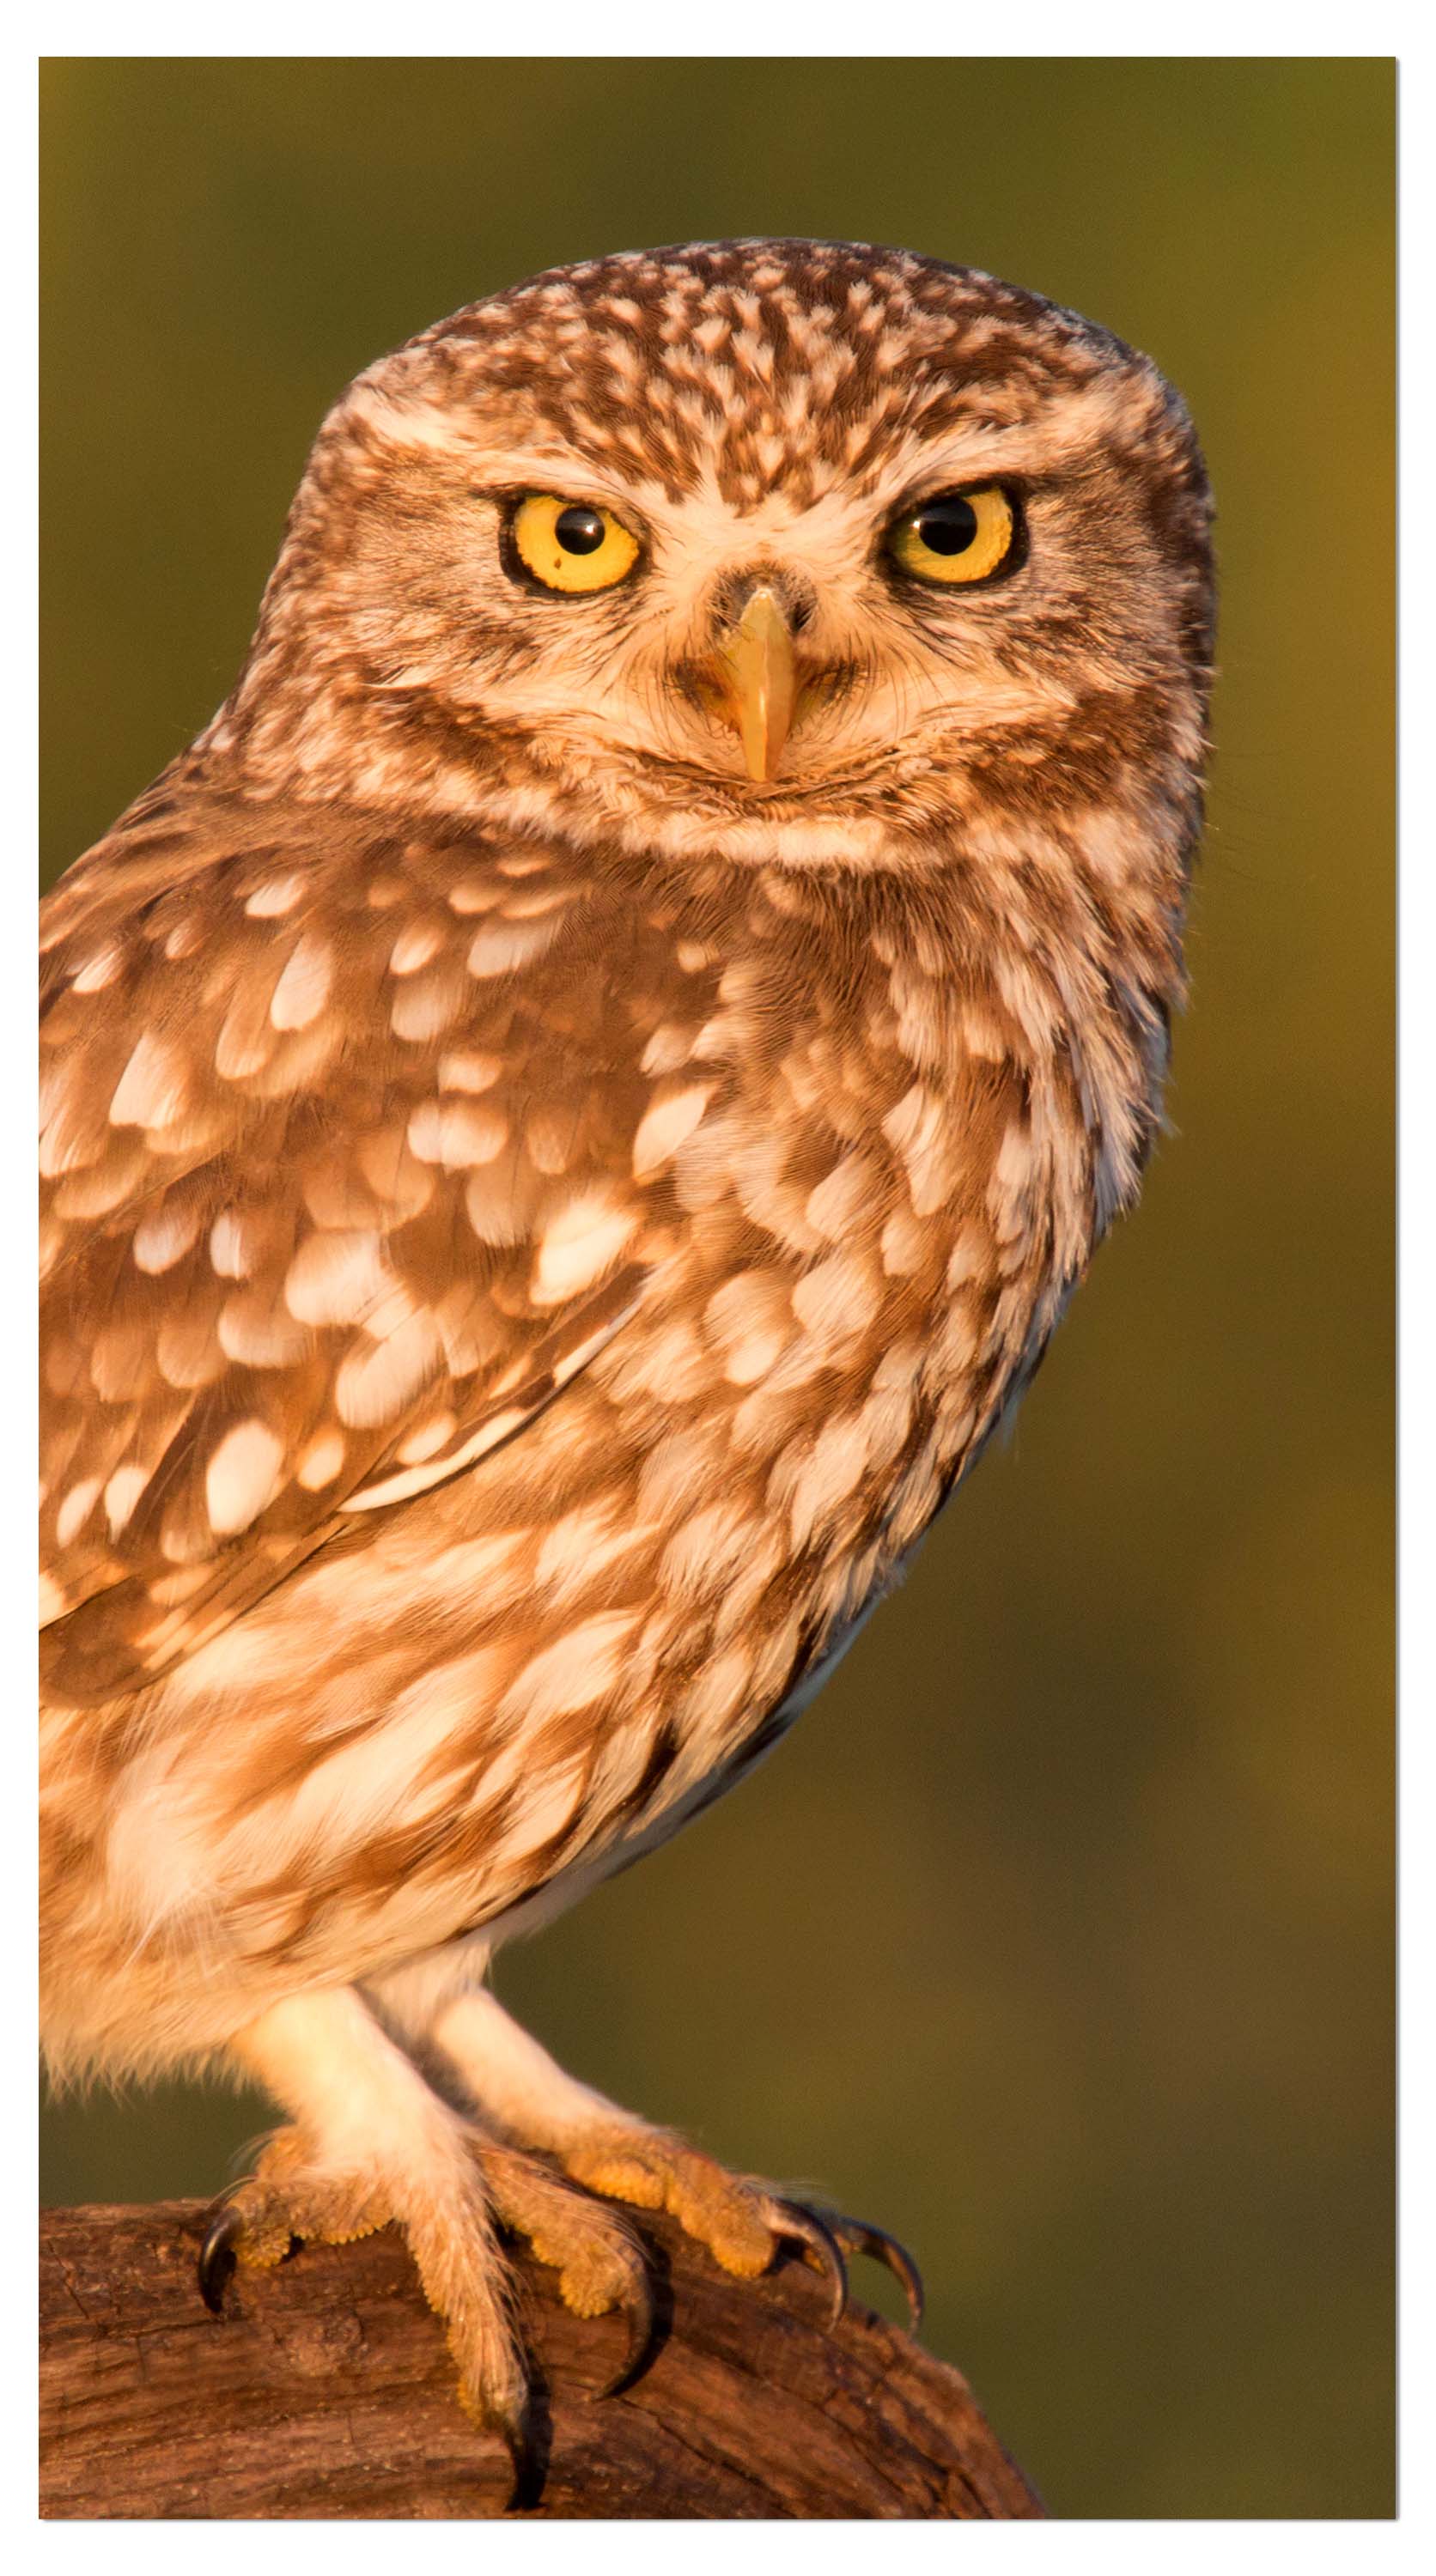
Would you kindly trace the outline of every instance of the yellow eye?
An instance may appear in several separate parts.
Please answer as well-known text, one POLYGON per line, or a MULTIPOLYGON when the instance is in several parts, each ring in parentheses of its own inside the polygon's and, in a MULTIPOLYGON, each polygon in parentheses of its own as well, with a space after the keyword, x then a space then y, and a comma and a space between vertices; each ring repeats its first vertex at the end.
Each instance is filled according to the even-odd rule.
POLYGON ((544 586, 566 593, 596 592, 616 585, 631 571, 640 553, 637 541, 615 516, 600 507, 544 494, 531 494, 522 501, 512 522, 513 542, 524 565, 544 586))
POLYGON ((978 583, 990 577, 1010 555, 1018 526, 1012 501, 998 485, 937 494, 894 523, 887 538, 889 552, 902 570, 930 583, 956 585, 978 583))

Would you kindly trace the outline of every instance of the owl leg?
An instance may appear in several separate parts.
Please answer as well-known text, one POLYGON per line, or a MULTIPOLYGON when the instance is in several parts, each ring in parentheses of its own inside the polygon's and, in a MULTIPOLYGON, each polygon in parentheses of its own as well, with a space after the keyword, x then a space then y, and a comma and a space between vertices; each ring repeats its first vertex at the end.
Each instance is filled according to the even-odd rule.
POLYGON ((922 2286, 913 2258, 887 2233, 858 2220, 820 2214, 772 2191, 756 2178, 738 2176, 669 2132, 652 2127, 566 2074, 538 2043, 509 2018, 490 1991, 474 1988, 445 2003, 434 2018, 428 2034, 454 2068, 486 2119, 516 2144, 552 2154, 569 2177, 589 2191, 642 2208, 665 2208, 724 2268, 741 2277, 755 2277, 769 2268, 783 2240, 794 2242, 832 2285, 835 2320, 846 2301, 846 2253, 864 2253, 887 2264, 905 2288, 915 2329, 922 2314, 922 2286))
POLYGON ((245 2264, 271 2265, 285 2258, 295 2237, 343 2244, 395 2221, 404 2234, 428 2302, 443 2322, 459 2369, 461 2401, 480 2424, 502 2435, 514 2464, 516 2498, 529 2490, 533 2475, 528 2374, 512 2318, 507 2264, 494 2224, 501 2216, 470 2126, 434 2092, 352 1989, 338 1988, 290 1997, 250 2025, 231 2043, 231 2056, 288 2109, 294 2121, 264 2148, 253 2174, 220 2204, 201 2256, 201 2285, 210 2304, 218 2305, 219 2277, 229 2253, 245 2264))

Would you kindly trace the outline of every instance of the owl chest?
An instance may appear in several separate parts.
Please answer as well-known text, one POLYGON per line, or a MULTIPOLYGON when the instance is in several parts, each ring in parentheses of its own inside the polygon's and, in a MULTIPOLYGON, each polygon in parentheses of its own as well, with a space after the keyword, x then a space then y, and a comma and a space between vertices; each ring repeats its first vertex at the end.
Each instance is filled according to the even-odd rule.
POLYGON ((665 1669, 681 1675, 699 1641, 709 1670, 735 1677, 734 1719, 805 1702, 792 1693, 839 1644, 889 1581, 1035 1361, 1090 1237, 1090 1185, 1074 1112, 1056 1087, 963 1054, 948 1068, 869 1063, 845 1086, 797 1099, 789 1063, 768 1086, 697 1130, 674 1161, 673 1190, 687 1220, 686 1244, 639 1355, 613 1357, 612 1384, 642 1397, 628 1423, 636 1444, 635 1520, 670 1533, 656 1558, 669 1632, 665 1669), (739 1670, 758 1639, 763 1674, 739 1670))
POLYGON ((1026 1112, 1023 1166, 987 1091, 966 1117, 960 1081, 951 1104, 899 1103, 835 1149, 831 1128, 795 1119, 727 1137, 728 1190, 704 1196, 708 1222, 653 1331, 652 1361, 673 1371, 669 1401, 644 1410, 632 1512, 637 1527, 656 1531, 644 1685, 647 1770, 597 1834, 615 1867, 665 1837, 749 1770, 810 1703, 866 1623, 1031 1364, 1057 1311, 1058 1174, 1026 1112))
POLYGON ((676 1160, 673 1185, 693 1229, 692 1275, 683 1292, 717 1377, 733 1454, 764 1457, 771 1483, 860 1466, 856 1488, 872 1499, 929 1440, 947 1460, 1029 1357, 1030 1340, 1050 1328, 1063 1287, 1084 1265, 1094 1232, 1091 1157, 1079 1107, 1054 1062, 1035 1070, 1010 1058, 980 1059, 960 1047, 918 1069, 890 1054, 849 1057, 842 1087, 812 1077, 813 1044, 791 1048, 768 1086, 694 1136, 676 1160))

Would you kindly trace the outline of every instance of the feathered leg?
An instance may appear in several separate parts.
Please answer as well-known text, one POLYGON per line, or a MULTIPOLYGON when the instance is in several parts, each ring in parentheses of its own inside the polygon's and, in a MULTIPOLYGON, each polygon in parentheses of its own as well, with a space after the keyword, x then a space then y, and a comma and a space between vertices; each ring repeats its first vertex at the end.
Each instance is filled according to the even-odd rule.
POLYGON ((845 2252, 863 2252, 885 2263, 903 2283, 916 2326, 921 2314, 922 2286, 913 2260, 886 2232, 859 2221, 817 2212, 786 2198, 755 2178, 735 2175, 670 2132, 653 2127, 565 2073, 542 2047, 507 2015, 491 1992, 475 1987, 441 2004, 428 2022, 426 2036, 453 2068, 485 2121, 518 2148, 536 2149, 557 2159, 565 2174, 589 2191, 642 2208, 665 2208, 727 2271, 750 2278, 768 2269, 783 2239, 794 2241, 833 2285, 835 2315, 841 2312, 846 2293, 845 2252))
POLYGON ((509 2267, 496 2232, 501 2225, 529 2237, 540 2260, 558 2263, 567 2303, 586 2315, 627 2304, 646 2333, 648 2296, 640 2251, 620 2223, 589 2211, 581 2196, 472 2124, 443 2101, 352 1988, 335 1988, 291 1997, 236 2035, 230 2054, 286 2108, 294 2121, 264 2148, 253 2173, 218 2205, 201 2258, 201 2287, 215 2305, 226 2253, 247 2264, 277 2264, 298 2237, 343 2244, 395 2221, 403 2230, 429 2304, 444 2322, 459 2371, 461 2399, 478 2421, 503 2436, 515 2464, 516 2493, 525 2489, 531 2464, 527 2370, 512 2314, 509 2267))

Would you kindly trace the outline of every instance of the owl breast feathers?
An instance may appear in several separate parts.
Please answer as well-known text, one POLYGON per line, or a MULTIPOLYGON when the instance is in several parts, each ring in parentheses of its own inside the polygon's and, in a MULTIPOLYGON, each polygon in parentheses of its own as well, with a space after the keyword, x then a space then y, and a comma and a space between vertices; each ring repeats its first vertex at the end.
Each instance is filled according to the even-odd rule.
POLYGON ((150 2067, 218 2047, 289 1994, 500 1941, 661 1838, 750 1766, 827 1670, 1024 1384, 1106 1224, 1133 1198, 1157 1120, 1198 786, 1210 629, 1206 486, 1184 413, 1151 364, 1079 319, 973 272, 839 245, 750 244, 620 258, 545 277, 453 317, 357 379, 320 432, 243 674, 212 726, 62 883, 45 908, 43 1053, 47 2024, 55 2063, 150 2067))

